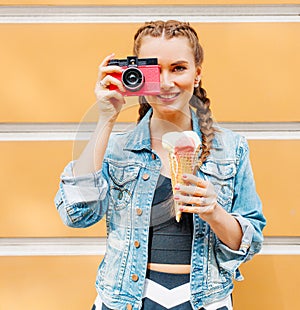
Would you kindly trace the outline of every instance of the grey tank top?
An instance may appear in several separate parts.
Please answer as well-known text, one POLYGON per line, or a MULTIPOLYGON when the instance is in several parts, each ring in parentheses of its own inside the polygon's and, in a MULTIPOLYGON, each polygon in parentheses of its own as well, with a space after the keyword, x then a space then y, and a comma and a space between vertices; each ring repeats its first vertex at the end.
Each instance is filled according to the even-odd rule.
POLYGON ((190 264, 193 233, 193 215, 188 213, 183 213, 180 222, 177 222, 175 218, 175 214, 171 180, 163 175, 160 175, 155 192, 152 204, 150 227, 149 233, 148 256, 148 262, 170 264, 190 264))

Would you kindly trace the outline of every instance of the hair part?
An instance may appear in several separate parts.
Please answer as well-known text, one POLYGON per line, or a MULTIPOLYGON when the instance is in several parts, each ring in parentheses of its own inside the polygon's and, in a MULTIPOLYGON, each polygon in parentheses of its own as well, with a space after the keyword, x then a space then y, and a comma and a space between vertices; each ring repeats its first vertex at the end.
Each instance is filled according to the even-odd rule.
MULTIPOLYGON (((146 36, 157 37, 162 37, 169 39, 176 37, 186 37, 191 45, 194 55, 195 64, 197 67, 202 65, 203 59, 203 50, 199 42, 198 36, 195 30, 191 27, 189 23, 172 20, 167 21, 155 21, 147 22, 138 29, 134 37, 134 44, 133 51, 138 57, 143 38, 146 36)), ((213 126, 212 114, 210 108, 210 101, 200 80, 199 86, 194 88, 194 92, 189 104, 196 109, 196 114, 198 118, 199 125, 202 137, 202 150, 198 165, 200 167, 209 155, 212 147, 212 142, 214 138, 216 129, 213 126)), ((145 98, 142 95, 139 99, 140 106, 138 122, 142 119, 151 107, 145 98)))

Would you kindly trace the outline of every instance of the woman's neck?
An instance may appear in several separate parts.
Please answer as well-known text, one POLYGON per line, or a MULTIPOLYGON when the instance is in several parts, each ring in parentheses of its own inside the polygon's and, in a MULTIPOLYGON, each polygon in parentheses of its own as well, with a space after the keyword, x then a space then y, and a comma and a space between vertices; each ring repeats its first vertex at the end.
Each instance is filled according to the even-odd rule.
POLYGON ((170 175, 170 171, 167 151, 163 148, 162 143, 162 137, 165 133, 173 131, 181 131, 192 130, 191 114, 189 115, 185 114, 185 117, 160 118, 153 114, 150 121, 151 146, 153 150, 157 153, 160 158, 162 162, 161 173, 162 174, 169 177, 170 175))
POLYGON ((156 137, 157 138, 161 137, 164 134, 168 132, 175 131, 183 131, 192 130, 192 126, 191 113, 187 114, 183 113, 177 113, 173 115, 158 115, 154 112, 153 114, 150 121, 150 130, 152 138, 156 137))

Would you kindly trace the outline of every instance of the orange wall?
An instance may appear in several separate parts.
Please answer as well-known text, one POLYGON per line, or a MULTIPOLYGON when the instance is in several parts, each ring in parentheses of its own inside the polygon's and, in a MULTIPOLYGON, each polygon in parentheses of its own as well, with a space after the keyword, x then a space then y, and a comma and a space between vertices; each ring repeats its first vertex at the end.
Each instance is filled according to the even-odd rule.
MULTIPOLYGON (((0 24, 0 41, 5 43, 0 48, 0 95, 1 99, 0 114, 0 122, 62 122, 79 121, 95 102, 93 91, 99 65, 103 57, 114 51, 119 58, 131 54, 132 44, 132 37, 137 25, 133 24, 122 25, 88 24, 13 24, 0 24)), ((300 113, 297 103, 300 66, 300 40, 295 40, 300 34, 300 23, 235 23, 237 24, 195 24, 205 51, 205 58, 203 66, 203 84, 211 98, 214 115, 217 121, 299 121, 300 113)), ((132 116, 124 112, 126 120, 132 120, 132 116)))
MULTIPOLYGON (((112 52, 121 57, 131 54, 132 36, 137 24, 0 24, 0 41, 5 42, 0 49, 0 122, 65 122, 96 121, 93 90, 97 75, 97 68, 103 57, 112 52)), ((200 36, 205 52, 205 60, 203 66, 203 81, 212 102, 212 108, 216 121, 265 122, 284 122, 299 121, 300 111, 298 104, 299 99, 300 45, 300 23, 199 23, 194 25, 200 36)), ((73 158, 73 143, 68 141, 0 142, 1 200, 0 237, 85 237, 105 235, 105 221, 86 229, 72 229, 63 225, 54 206, 53 199, 58 186, 59 176, 66 163, 73 158)), ((96 294, 94 284, 98 264, 102 257, 92 256, 25 257, 0 257, 0 309, 19 310, 43 309, 48 310, 75 310, 90 309, 96 294)), ((250 145, 252 163, 258 191, 262 199, 268 223, 264 232, 266 236, 300 236, 299 160, 300 146, 299 140, 279 141, 252 141, 250 145)), ((264 309, 287 310, 300 308, 298 289, 300 285, 299 256, 259 256, 243 266, 242 270, 246 280, 235 285, 234 302, 236 310, 264 309)), ((107 1, 95 0, 20 0, 0 1, 0 5, 26 4, 55 5, 71 5, 108 4, 107 1)), ((253 4, 300 3, 300 1, 279 1, 275 0, 247 1, 238 0, 226 1, 172 1, 172 4, 253 4)), ((119 121, 136 121, 136 100, 130 99, 119 117, 119 121)), ((169 1, 133 1, 129 4, 170 4, 169 1)), ((128 5, 128 1, 112 0, 109 5, 121 4, 128 5)))
POLYGON ((105 235, 105 221, 86 229, 77 229, 66 227, 62 222, 56 210, 53 200, 58 188, 59 176, 67 162, 72 159, 72 142, 56 142, 0 142, 0 171, 4 178, 0 178, 1 198, 1 206, 5 211, 0 218, 0 235, 3 237, 32 237, 81 236, 94 236, 105 235))
POLYGON ((0 310, 36 310, 40 309, 51 310, 89 310, 91 309, 96 296, 94 283, 98 265, 102 257, 92 256, 69 256, 63 257, 60 256, 56 257, 0 257, 0 272, 1 276, 0 287, 0 310))
POLYGON ((267 309, 278 310, 283 310, 300 309, 300 301, 298 297, 300 284, 300 269, 298 268, 300 261, 300 256, 256 256, 253 260, 244 264, 241 270, 246 280, 242 282, 236 283, 233 299, 234 301, 234 309, 239 310, 246 310, 250 309, 261 310, 267 309))
MULTIPOLYGON (((64 226, 60 219, 53 203, 53 199, 58 186, 59 176, 65 164, 72 159, 72 142, 0 142, 0 170, 4 178, 0 178, 1 198, 1 205, 5 211, 0 218, 0 235, 5 237, 40 236, 44 237, 59 236, 105 236, 105 222, 103 221, 87 229, 75 229, 64 226)), ((264 205, 264 211, 268 220, 268 224, 265 230, 265 235, 272 236, 300 236, 300 230, 300 202, 299 184, 300 166, 294 164, 298 162, 300 151, 300 141, 282 141, 250 141, 251 157, 258 190, 264 205)))
MULTIPOLYGON (((0 257, 0 272, 1 276, 0 287, 0 310, 35 310, 39 309, 54 310, 81 310, 90 309, 95 297, 94 281, 100 257, 94 256, 71 256, 67 257, 0 257)), ((235 284, 234 299, 234 310, 245 310, 251 309, 260 310, 269 309, 276 310, 300 309, 300 302, 298 295, 300 284, 300 271, 298 267, 300 263, 300 256, 256 256, 253 260, 244 264, 241 270, 246 280, 235 284)))

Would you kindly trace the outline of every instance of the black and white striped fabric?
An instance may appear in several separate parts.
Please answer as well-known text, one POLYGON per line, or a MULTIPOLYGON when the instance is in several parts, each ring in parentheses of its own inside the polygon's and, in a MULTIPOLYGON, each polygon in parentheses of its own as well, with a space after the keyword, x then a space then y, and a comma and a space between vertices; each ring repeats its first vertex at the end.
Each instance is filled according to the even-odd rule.
MULTIPOLYGON (((192 310, 192 307, 190 303, 190 287, 189 282, 190 274, 169 274, 148 270, 143 297, 143 303, 142 310, 163 310, 167 309, 174 310, 192 310)), ((202 310, 232 310, 231 295, 221 300, 205 306, 202 310)), ((115 310, 107 307, 103 304, 99 296, 98 295, 92 310, 115 310)))

